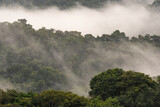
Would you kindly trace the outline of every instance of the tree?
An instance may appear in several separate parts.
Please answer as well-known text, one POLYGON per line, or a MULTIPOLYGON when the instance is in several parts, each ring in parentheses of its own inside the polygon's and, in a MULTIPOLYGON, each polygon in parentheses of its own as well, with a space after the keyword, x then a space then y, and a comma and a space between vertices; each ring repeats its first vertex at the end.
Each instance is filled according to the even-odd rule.
POLYGON ((91 79, 90 84, 91 91, 88 93, 92 96, 96 96, 100 95, 104 101, 106 98, 113 97, 117 97, 123 95, 127 94, 125 93, 130 93, 132 98, 135 99, 136 99, 136 96, 140 94, 142 92, 148 89, 155 89, 157 85, 158 84, 149 77, 149 76, 142 73, 135 72, 131 71, 125 71, 121 69, 115 68, 117 69, 110 69, 95 76, 91 79))
POLYGON ((108 98, 104 101, 102 100, 100 96, 97 97, 93 99, 92 98, 88 106, 89 107, 124 107, 119 104, 121 103, 119 103, 117 98, 112 98, 110 97, 108 98))
POLYGON ((120 78, 119 78, 123 73, 124 71, 121 69, 114 69, 112 70, 108 70, 105 72, 103 72, 95 76, 91 79, 90 84, 91 91, 88 93, 92 96, 96 96, 100 95, 102 98, 104 100, 109 97, 117 96, 120 95, 119 90, 118 92, 119 88, 117 87, 116 89, 117 82, 118 82, 120 78))
POLYGON ((70 92, 66 92, 53 90, 49 90, 47 91, 43 91, 43 92, 39 94, 34 97, 33 97, 32 101, 35 106, 38 107, 36 106, 41 107, 85 107, 88 103, 88 99, 82 96, 79 96, 70 92))
POLYGON ((27 23, 27 20, 25 19, 18 19, 19 22, 25 24, 27 23))

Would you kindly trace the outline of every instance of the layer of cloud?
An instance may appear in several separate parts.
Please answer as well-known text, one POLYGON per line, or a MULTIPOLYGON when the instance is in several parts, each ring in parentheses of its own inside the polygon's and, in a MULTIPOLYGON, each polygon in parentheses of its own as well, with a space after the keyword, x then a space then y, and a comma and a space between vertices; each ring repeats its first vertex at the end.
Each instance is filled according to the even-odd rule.
POLYGON ((59 10, 58 8, 54 7, 42 10, 39 9, 27 10, 23 8, 18 6, 8 7, 1 7, 0 10, 0 21, 7 21, 12 22, 23 18, 27 19, 29 24, 32 24, 34 28, 38 29, 42 27, 51 28, 52 28, 65 31, 65 30, 74 31, 79 31, 83 33, 81 34, 87 34, 89 33, 95 35, 93 36, 100 35, 105 33, 109 34, 115 30, 120 30, 124 32, 129 36, 136 36, 140 34, 160 34, 160 29, 159 31, 160 25, 160 17, 159 13, 156 13, 146 8, 146 5, 138 4, 137 2, 133 3, 132 1, 132 3, 108 5, 99 9, 90 9, 85 7, 79 6, 66 10, 59 10))

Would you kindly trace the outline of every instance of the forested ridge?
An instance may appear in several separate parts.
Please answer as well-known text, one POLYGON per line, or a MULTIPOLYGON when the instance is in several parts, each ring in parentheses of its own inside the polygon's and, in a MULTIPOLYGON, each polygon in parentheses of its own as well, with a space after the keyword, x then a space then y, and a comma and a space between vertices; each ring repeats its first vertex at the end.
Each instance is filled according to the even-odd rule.
POLYGON ((107 105, 110 107, 119 106, 124 106, 126 107, 132 105, 131 107, 145 106, 149 104, 155 107, 159 107, 159 100, 157 96, 159 96, 159 81, 155 82, 149 76, 142 73, 135 73, 132 71, 124 71, 121 69, 105 70, 112 68, 121 68, 134 70, 138 72, 145 72, 154 76, 158 74, 157 66, 154 62, 156 58, 160 56, 160 36, 156 35, 148 35, 150 34, 136 36, 131 38, 127 37, 124 33, 117 30, 110 34, 105 34, 97 36, 97 37, 91 34, 82 35, 81 32, 75 31, 63 31, 43 28, 36 30, 29 24, 27 24, 27 20, 23 19, 20 19, 12 23, 6 22, 0 22, 0 29, 0 76, 5 85, 0 86, 2 89, 6 88, 15 89, 6 91, 1 90, 1 94, 0 98, 1 103, 4 107, 13 106, 21 106, 50 107, 55 106, 75 107, 75 103, 77 106, 86 106, 97 107, 97 105, 104 107, 107 105), (110 89, 108 90, 102 90, 96 89, 99 84, 96 80, 101 81, 101 75, 105 81, 110 81, 118 79, 108 86, 104 84, 102 89, 110 89), (89 94, 92 98, 78 96, 81 95, 86 95, 89 91, 89 81, 91 90, 89 94), (100 74, 100 78, 96 75, 103 71, 108 72, 100 74), (80 95, 73 94, 69 92, 62 92, 65 91, 71 91, 80 95), (148 97, 146 96, 153 95, 148 99, 143 99, 148 97), (117 91, 116 89, 112 91, 113 87, 117 87, 117 91), (111 92, 109 94, 103 92, 111 92), (126 85, 126 80, 129 81, 126 85), (63 90, 61 91, 54 91, 56 90, 63 90), (8 87, 7 84, 11 84, 8 87), (98 84, 95 87, 94 84, 98 84), (51 90, 49 91, 43 91, 45 90, 51 90), (93 78, 95 76, 96 79, 93 78))
POLYGON ((78 3, 82 5, 87 7, 94 8, 100 7, 104 5, 104 3, 109 2, 118 2, 122 0, 0 0, 0 4, 3 6, 4 5, 17 5, 15 4, 23 6, 27 8, 28 7, 36 6, 42 8, 48 7, 51 6, 56 6, 60 8, 60 9, 64 9, 69 8, 74 6, 78 3))
MULTIPOLYGON (((122 0, 0 0, 0 4, 1 6, 5 6, 20 5, 25 7, 28 8, 35 6, 42 8, 44 8, 52 6, 56 6, 60 8, 61 9, 65 9, 70 8, 76 5, 77 3, 90 8, 98 8, 102 7, 107 3, 120 3, 124 1, 122 0)), ((154 2, 149 5, 151 5, 157 7, 159 7, 159 0, 155 0, 154 2)), ((145 5, 145 0, 144 3, 145 5)))

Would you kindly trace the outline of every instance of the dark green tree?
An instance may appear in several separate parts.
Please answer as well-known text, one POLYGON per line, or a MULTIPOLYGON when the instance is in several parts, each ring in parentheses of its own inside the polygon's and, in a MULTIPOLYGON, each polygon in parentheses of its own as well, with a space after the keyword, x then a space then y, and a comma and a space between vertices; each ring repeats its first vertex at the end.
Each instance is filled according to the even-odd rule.
POLYGON ((100 95, 102 98, 104 100, 109 97, 117 97, 123 95, 127 95, 125 94, 132 95, 130 96, 134 99, 131 101, 134 101, 139 94, 144 91, 150 89, 156 89, 157 85, 158 84, 149 77, 149 76, 142 73, 135 72, 131 71, 126 71, 116 68, 118 69, 111 69, 101 73, 95 76, 91 79, 90 84, 91 91, 88 93, 92 96, 96 96, 100 95))

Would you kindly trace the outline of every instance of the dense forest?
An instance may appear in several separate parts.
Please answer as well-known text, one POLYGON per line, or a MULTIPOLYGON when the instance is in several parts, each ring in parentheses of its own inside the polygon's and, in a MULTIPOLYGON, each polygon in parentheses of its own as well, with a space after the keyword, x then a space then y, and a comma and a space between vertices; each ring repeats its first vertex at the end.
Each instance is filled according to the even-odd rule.
POLYGON ((153 81, 149 76, 142 73, 140 73, 132 71, 125 71, 121 69, 115 68, 117 69, 110 69, 99 74, 95 76, 91 79, 90 84, 91 91, 89 92, 90 96, 90 98, 89 98, 82 96, 77 95, 70 92, 67 92, 51 90, 44 91, 40 93, 35 93, 31 91, 27 93, 21 92, 11 89, 5 90, 7 91, 1 90, 0 91, 0 106, 3 107, 149 107, 159 107, 160 105, 160 97, 159 99, 160 93, 159 85, 160 75, 158 78, 157 82, 153 81))
POLYGON ((160 36, 156 35, 140 35, 136 37, 129 38, 124 33, 117 30, 110 34, 104 34, 97 37, 91 34, 82 35, 81 32, 73 31, 63 31, 43 28, 36 30, 29 24, 27 24, 27 19, 20 19, 12 23, 6 22, 0 22, 0 69, 1 89, 0 104, 5 107, 16 107, 20 106, 35 107, 75 107, 81 106, 102 107, 119 107, 123 106, 128 107, 145 107, 149 105, 152 107, 159 107, 160 104, 159 99, 159 76, 152 78, 147 75, 143 74, 144 73, 148 74, 151 76, 155 76, 159 75, 158 70, 159 70, 160 44, 160 36), (118 69, 112 69, 115 68, 122 68, 126 70, 118 69), (56 90, 63 90, 61 91, 54 91, 56 90), (9 90, 3 91, 8 88, 9 90), (135 70, 135 72, 129 70, 135 70), (43 91, 48 90, 50 91, 43 91))

